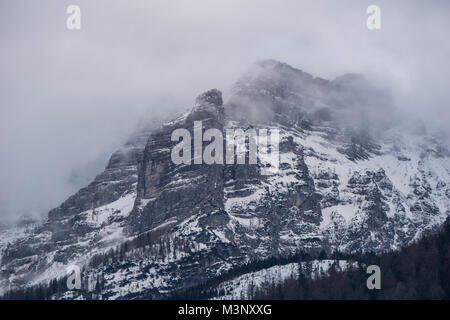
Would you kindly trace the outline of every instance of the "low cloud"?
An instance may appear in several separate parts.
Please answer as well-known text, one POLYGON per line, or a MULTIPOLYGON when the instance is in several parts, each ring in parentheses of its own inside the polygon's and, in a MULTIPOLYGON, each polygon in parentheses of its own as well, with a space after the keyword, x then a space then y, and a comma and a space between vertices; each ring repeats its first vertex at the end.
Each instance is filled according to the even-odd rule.
POLYGON ((348 72, 364 73, 374 81, 392 90, 397 105, 406 112, 417 115, 429 123, 446 128, 449 117, 448 91, 450 44, 447 40, 450 27, 450 3, 446 1, 421 2, 417 1, 377 1, 382 13, 382 30, 370 32, 366 27, 366 8, 373 2, 363 1, 190 0, 132 1, 43 0, 39 1, 5 0, 0 3, 0 137, 0 219, 14 217, 21 213, 43 215, 92 178, 106 164, 108 156, 139 124, 153 122, 190 108, 197 94, 211 88, 223 89, 225 101, 233 82, 255 61, 271 58, 288 63, 316 76, 331 79, 348 72), (66 7, 72 4, 80 5, 82 15, 81 31, 66 30, 66 7))

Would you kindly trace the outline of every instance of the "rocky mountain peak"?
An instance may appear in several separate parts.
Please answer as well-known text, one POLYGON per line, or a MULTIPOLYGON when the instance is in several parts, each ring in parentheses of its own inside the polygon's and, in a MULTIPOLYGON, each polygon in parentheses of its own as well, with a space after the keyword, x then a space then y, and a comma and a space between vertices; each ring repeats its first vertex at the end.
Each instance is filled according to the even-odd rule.
POLYGON ((297 68, 293 67, 286 63, 271 59, 266 59, 268 60, 263 60, 256 63, 249 70, 258 71, 262 74, 264 73, 268 73, 272 76, 276 74, 287 77, 302 77, 306 79, 314 79, 313 75, 312 75, 297 68))
POLYGON ((196 107, 200 107, 206 105, 212 105, 217 107, 221 107, 223 105, 222 92, 216 89, 211 89, 201 94, 196 98, 195 105, 196 107))
POLYGON ((196 98, 194 106, 187 118, 188 122, 200 120, 210 120, 213 122, 217 121, 222 122, 224 112, 222 95, 221 91, 215 89, 211 89, 201 94, 196 98))
POLYGON ((240 79, 235 86, 235 90, 238 91, 244 87, 252 87, 256 89, 276 90, 278 88, 284 88, 288 90, 306 88, 313 84, 325 84, 329 82, 323 79, 317 78, 308 73, 284 63, 274 60, 263 60, 252 65, 244 75, 240 79))

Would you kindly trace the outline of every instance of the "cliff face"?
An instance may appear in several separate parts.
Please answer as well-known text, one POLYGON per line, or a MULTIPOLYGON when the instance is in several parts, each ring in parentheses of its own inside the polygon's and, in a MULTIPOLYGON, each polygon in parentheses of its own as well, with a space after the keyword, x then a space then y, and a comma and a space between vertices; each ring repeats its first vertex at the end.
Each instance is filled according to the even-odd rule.
MULTIPOLYGON (((196 214, 210 212, 221 209, 223 210, 222 200, 223 196, 223 166, 196 164, 192 161, 191 165, 184 164, 175 165, 171 158, 171 151, 179 141, 171 141, 172 132, 177 129, 186 129, 190 133, 190 137, 194 138, 194 121, 202 121, 203 131, 213 128, 223 131, 224 123, 222 96, 219 91, 211 90, 197 98, 195 106, 190 113, 166 125, 151 135, 145 149, 143 159, 139 167, 138 203, 130 218, 131 223, 130 228, 132 232, 139 232, 148 231, 164 223, 180 222, 196 214)), ((193 141, 190 145, 192 159, 195 155, 193 141)))
POLYGON ((237 82, 232 94, 224 103, 220 91, 211 89, 197 98, 191 111, 150 133, 146 132, 131 139, 124 149, 113 155, 107 168, 95 181, 49 213, 48 221, 7 247, 2 255, 1 284, 3 290, 35 283, 63 275, 68 264, 84 264, 90 258, 128 240, 128 244, 121 247, 120 259, 113 258, 96 264, 85 272, 88 278, 102 278, 103 286, 99 293, 108 298, 155 296, 202 282, 249 261, 276 256, 285 256, 300 250, 312 252, 341 250, 346 252, 365 251, 377 252, 399 248, 416 239, 426 230, 440 225, 448 215, 450 199, 449 152, 439 140, 423 133, 410 133, 393 124, 401 120, 390 102, 389 94, 372 87, 361 75, 347 75, 332 81, 317 78, 277 61, 265 61, 256 65, 237 82), (195 164, 194 142, 191 146, 192 163, 176 165, 171 158, 171 152, 178 142, 170 138, 175 129, 185 129, 194 137, 194 124, 202 121, 203 133, 212 127, 225 135, 227 129, 257 130, 264 129, 278 129, 280 134, 279 153, 279 170, 262 175, 263 164, 195 164))

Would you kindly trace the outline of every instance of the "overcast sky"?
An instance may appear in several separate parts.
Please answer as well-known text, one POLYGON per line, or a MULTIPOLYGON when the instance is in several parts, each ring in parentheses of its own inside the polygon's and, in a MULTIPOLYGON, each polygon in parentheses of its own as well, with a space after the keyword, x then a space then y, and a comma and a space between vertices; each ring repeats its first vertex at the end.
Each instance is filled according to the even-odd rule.
POLYGON ((211 88, 218 88, 226 92, 241 73, 253 62, 267 58, 277 59, 320 77, 331 79, 346 72, 362 72, 393 88, 398 106, 444 126, 449 119, 450 35, 450 1, 374 1, 224 0, 167 0, 123 1, 45 0, 35 1, 1 0, 0 8, 0 221, 23 213, 44 214, 88 181, 105 166, 109 154, 122 143, 143 119, 151 120, 187 110, 197 94, 211 88), (366 26, 366 9, 371 3, 381 7, 382 30, 370 32, 366 26), (66 27, 66 9, 71 3, 81 7, 81 31, 69 31, 66 27))

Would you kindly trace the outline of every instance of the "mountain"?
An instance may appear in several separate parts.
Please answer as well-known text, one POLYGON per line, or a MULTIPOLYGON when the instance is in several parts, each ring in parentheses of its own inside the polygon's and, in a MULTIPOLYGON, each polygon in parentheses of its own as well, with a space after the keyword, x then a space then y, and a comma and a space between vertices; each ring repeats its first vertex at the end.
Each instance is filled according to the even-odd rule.
POLYGON ((91 183, 49 213, 47 221, 4 247, 1 258, 0 289, 4 292, 46 283, 57 278, 65 278, 67 265, 83 266, 83 290, 53 294, 52 298, 76 298, 89 292, 91 298, 161 298, 177 290, 192 287, 253 261, 296 254, 300 251, 315 255, 322 251, 329 253, 382 252, 401 248, 420 238, 426 231, 435 229, 443 223, 450 212, 449 153, 445 140, 411 121, 394 107, 390 93, 375 87, 361 75, 348 74, 331 81, 319 78, 280 62, 268 60, 256 64, 236 83, 230 97, 224 102, 220 90, 213 89, 198 96, 191 111, 152 131, 144 131, 131 138, 124 148, 113 154, 105 170, 91 183), (192 137, 200 120, 203 130, 216 129, 223 134, 229 130, 279 130, 279 169, 266 173, 268 163, 247 164, 174 164, 171 154, 178 142, 171 139, 173 131, 185 129, 192 137))
POLYGON ((261 274, 257 272, 244 276, 248 279, 242 279, 241 283, 226 283, 217 287, 224 287, 231 294, 239 294, 250 299, 294 299, 323 300, 327 299, 350 300, 448 300, 450 295, 450 220, 449 218, 441 228, 432 232, 418 241, 399 250, 374 256, 360 257, 368 265, 379 265, 381 272, 381 290, 368 290, 366 286, 367 270, 356 265, 343 270, 341 261, 331 261, 331 265, 326 270, 325 274, 319 277, 308 277, 307 268, 285 266, 282 273, 274 271, 261 274), (304 276, 299 275, 300 271, 304 276))

